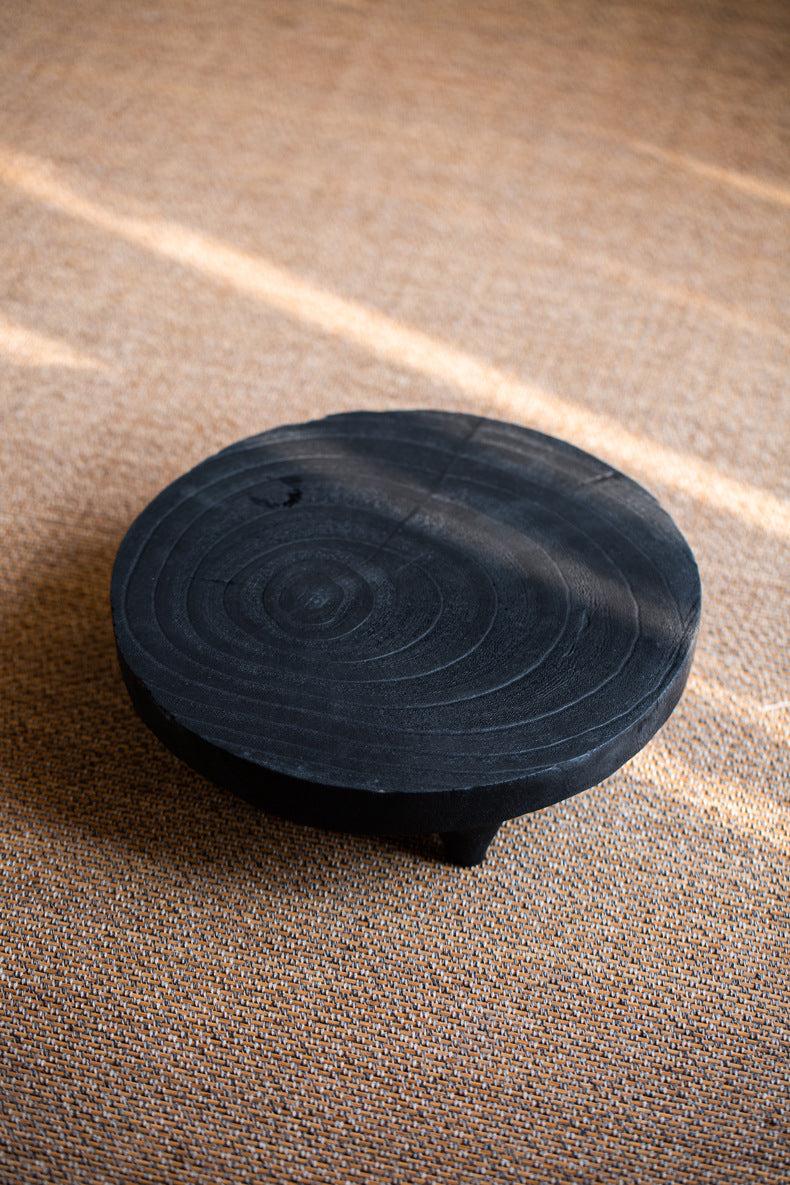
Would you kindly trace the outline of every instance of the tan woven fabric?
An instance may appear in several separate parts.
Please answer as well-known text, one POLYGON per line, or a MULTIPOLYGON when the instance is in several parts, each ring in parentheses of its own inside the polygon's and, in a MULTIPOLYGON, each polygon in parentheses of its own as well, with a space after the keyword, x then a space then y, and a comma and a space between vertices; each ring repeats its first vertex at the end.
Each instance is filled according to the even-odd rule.
POLYGON ((388 3, 33 0, 0 5, 0 381, 2 388, 2 722, 0 786, 0 1179, 4 1182, 777 1182, 790 1180, 788 637, 790 262, 790 10, 782 0, 722 3, 388 3), (125 527, 162 486, 204 456, 243 435, 336 410, 408 406, 480 411, 564 436, 626 471, 658 494, 694 547, 703 577, 704 621, 689 688, 674 716, 646 750, 605 784, 553 809, 506 824, 480 870, 446 867, 437 840, 393 841, 322 834, 261 815, 182 768, 134 717, 116 667, 108 605, 110 565, 125 527))

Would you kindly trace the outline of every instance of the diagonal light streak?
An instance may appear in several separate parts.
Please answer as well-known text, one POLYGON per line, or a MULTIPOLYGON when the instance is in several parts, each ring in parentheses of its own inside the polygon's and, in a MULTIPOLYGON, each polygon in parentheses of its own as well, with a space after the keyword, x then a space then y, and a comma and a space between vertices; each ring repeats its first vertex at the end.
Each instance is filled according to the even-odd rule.
POLYGON ((566 439, 650 483, 667 486, 717 510, 725 511, 749 527, 790 541, 790 504, 772 494, 727 475, 700 457, 663 445, 627 429, 614 417, 579 406, 440 339, 311 282, 282 267, 171 220, 123 213, 84 195, 51 163, 25 153, 0 147, 0 178, 4 183, 49 206, 223 284, 283 314, 369 352, 386 361, 471 395, 486 408, 566 439))
POLYGON ((67 343, 55 338, 42 334, 9 319, 0 312, 0 358, 5 358, 15 365, 26 367, 61 367, 73 369, 87 369, 109 372, 110 368, 103 362, 96 360, 72 347, 67 343))
POLYGON ((618 145, 638 155, 648 156, 752 197, 784 206, 790 206, 790 187, 777 182, 768 181, 752 174, 714 164, 685 153, 676 152, 644 139, 630 137, 617 132, 610 127, 575 120, 566 122, 565 127, 571 131, 581 132, 618 145))
POLYGON ((662 148, 648 141, 629 139, 626 143, 636 152, 685 169, 697 175, 763 200, 790 207, 790 188, 735 170, 721 167, 688 155, 662 148))

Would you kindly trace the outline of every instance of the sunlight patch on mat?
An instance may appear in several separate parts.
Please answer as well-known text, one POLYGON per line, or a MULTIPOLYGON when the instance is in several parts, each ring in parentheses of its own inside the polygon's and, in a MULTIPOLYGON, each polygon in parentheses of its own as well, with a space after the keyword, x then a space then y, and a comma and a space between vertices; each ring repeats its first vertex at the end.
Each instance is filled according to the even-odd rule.
POLYGON ((746 482, 723 475, 714 464, 627 430, 616 418, 578 405, 503 370, 466 351, 356 301, 342 297, 260 257, 235 249, 222 241, 167 219, 124 214, 82 195, 55 165, 27 154, 0 148, 0 176, 3 182, 52 207, 197 272, 286 315, 424 377, 455 388, 476 399, 480 411, 512 419, 573 442, 642 480, 673 488, 698 502, 731 514, 746 525, 782 539, 790 539, 790 503, 746 482))
POLYGON ((722 768, 720 776, 716 777, 669 753, 662 739, 654 740, 641 762, 641 754, 633 761, 644 767, 644 772, 650 781, 662 795, 697 811, 711 814, 723 825, 737 828, 741 832, 786 853, 790 853, 790 809, 777 803, 758 788, 748 790, 728 783, 727 768, 722 768))
POLYGON ((703 676, 692 670, 686 694, 697 695, 713 709, 731 714, 753 727, 758 728, 779 740, 784 742, 788 737, 787 710, 790 706, 789 702, 779 700, 762 702, 755 697, 737 691, 732 687, 709 677, 703 676))

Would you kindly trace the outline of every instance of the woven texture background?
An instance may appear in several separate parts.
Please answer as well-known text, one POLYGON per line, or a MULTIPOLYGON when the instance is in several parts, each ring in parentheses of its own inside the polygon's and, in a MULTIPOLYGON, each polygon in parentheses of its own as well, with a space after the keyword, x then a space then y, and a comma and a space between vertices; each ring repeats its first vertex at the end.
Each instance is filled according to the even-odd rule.
POLYGON ((2 735, 0 741, 0 1180, 4 1182, 782 1182, 790 1177, 788 634, 790 263, 790 8, 783 2, 460 3, 44 2, 0 5, 0 378, 2 393, 2 735), (605 784, 557 807, 504 825, 484 867, 466 872, 443 864, 438 839, 396 841, 320 833, 261 815, 182 768, 134 717, 116 667, 108 603, 111 562, 128 523, 163 485, 221 445, 278 424, 351 408, 434 407, 500 416, 564 437, 629 473, 659 496, 693 546, 703 578, 703 625, 688 691, 670 722, 644 751, 605 784))

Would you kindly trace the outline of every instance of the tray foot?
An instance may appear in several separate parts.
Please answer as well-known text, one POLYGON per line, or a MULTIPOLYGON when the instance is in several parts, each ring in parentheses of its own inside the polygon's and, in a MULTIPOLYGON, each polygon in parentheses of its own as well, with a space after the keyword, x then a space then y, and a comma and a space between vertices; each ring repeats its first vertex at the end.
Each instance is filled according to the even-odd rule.
POLYGON ((496 825, 464 831, 443 832, 441 836, 448 859, 454 864, 465 867, 470 867, 482 864, 490 844, 499 829, 500 824, 496 825))

